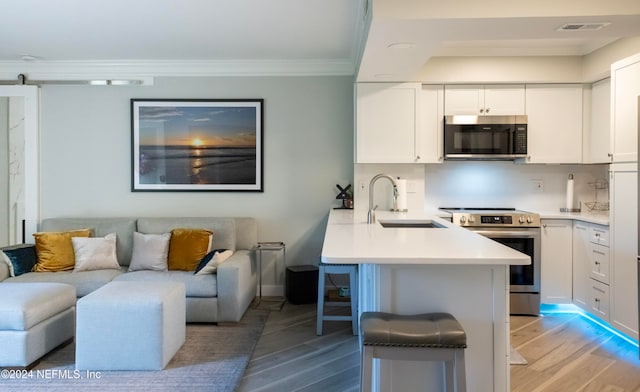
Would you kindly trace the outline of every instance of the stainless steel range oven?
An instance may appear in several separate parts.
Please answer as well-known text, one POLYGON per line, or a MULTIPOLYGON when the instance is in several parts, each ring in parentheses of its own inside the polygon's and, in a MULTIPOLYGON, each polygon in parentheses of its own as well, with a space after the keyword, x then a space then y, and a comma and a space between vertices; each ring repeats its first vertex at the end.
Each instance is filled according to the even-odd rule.
POLYGON ((453 223, 471 230, 530 256, 532 263, 528 265, 510 265, 510 314, 538 315, 540 307, 540 262, 541 242, 540 215, 513 209, 478 209, 444 208, 442 209, 451 212, 453 223))

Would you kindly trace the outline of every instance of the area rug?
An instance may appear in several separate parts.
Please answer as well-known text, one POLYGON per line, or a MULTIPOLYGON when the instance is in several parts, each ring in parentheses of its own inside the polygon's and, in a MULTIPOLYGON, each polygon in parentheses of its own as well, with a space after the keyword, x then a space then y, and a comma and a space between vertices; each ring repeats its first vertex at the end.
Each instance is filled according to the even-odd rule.
POLYGON ((528 362, 516 349, 511 346, 510 349, 510 364, 513 365, 526 365, 529 363, 528 362))
POLYGON ((71 343, 54 351, 42 359, 40 363, 30 371, 13 371, 3 370, 0 382, 0 391, 121 391, 133 392, 138 391, 201 391, 228 392, 235 391, 239 385, 256 344, 260 336, 269 313, 268 310, 250 308, 239 323, 231 325, 187 324, 185 343, 163 371, 112 371, 88 372, 75 370, 75 344, 71 343))

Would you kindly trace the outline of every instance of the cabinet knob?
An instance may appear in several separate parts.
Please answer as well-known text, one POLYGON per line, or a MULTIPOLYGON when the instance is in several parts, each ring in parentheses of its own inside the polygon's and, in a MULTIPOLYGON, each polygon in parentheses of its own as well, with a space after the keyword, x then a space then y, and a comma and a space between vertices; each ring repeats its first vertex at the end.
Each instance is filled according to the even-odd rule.
POLYGON ((487 113, 489 113, 490 109, 491 108, 486 108, 485 111, 487 113))
POLYGON ((420 155, 417 155, 416 158, 416 160, 420 160, 421 159, 420 155))
POLYGON ((482 107, 480 110, 480 113, 484 113, 484 109, 482 107))
POLYGON ((547 224, 543 224, 542 227, 545 228, 547 227, 547 224))

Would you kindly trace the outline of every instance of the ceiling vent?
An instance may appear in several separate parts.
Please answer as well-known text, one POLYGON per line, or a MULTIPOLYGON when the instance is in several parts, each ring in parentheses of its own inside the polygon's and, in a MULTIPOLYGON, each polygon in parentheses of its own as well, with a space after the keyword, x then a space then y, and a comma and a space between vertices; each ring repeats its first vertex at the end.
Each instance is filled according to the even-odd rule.
POLYGON ((603 22, 599 23, 568 23, 561 26, 556 31, 566 31, 591 30, 589 31, 599 30, 611 24, 607 22, 603 22))

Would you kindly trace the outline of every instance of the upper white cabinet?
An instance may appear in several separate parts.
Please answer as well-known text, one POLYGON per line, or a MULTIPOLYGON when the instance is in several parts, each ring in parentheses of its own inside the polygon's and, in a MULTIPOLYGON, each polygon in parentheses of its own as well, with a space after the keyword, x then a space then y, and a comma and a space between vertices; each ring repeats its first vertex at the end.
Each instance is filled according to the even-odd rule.
POLYGON ((585 125, 583 133, 583 163, 611 163, 610 139, 611 111, 611 80, 608 78, 593 84, 590 89, 585 89, 585 118, 589 123, 585 125))
POLYGON ((572 303, 572 248, 573 226, 571 220, 563 220, 543 219, 541 222, 542 226, 541 235, 541 303, 572 303))
POLYGON ((357 83, 356 88, 356 163, 414 163, 418 161, 418 151, 416 151, 416 133, 420 128, 419 123, 420 119, 419 110, 422 87, 420 83, 357 83))
POLYGON ((518 115, 525 114, 525 92, 524 85, 447 85, 445 88, 445 104, 444 109, 446 115, 518 115))
POLYGON ((570 84, 566 85, 544 85, 526 85, 526 113, 528 117, 528 154, 527 163, 582 163, 583 85, 570 84))
POLYGON ((422 85, 418 83, 358 83, 356 87, 356 163, 441 163, 443 143, 442 139, 443 121, 444 89, 442 85, 422 85))
POLYGON ((611 71, 611 146, 613 158, 613 162, 637 162, 637 154, 638 112, 640 90, 640 54, 612 63, 611 71))
POLYGON ((416 136, 417 163, 439 163, 443 161, 443 157, 444 97, 444 86, 440 85, 422 85, 420 129, 416 136))

